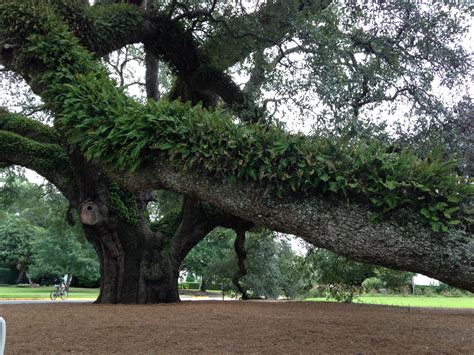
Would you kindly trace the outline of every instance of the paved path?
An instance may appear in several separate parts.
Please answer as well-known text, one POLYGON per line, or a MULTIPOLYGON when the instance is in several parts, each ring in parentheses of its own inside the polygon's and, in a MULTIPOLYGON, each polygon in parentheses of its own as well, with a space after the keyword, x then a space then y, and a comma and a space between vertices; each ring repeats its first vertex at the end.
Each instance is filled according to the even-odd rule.
MULTIPOLYGON (((0 299, 0 305, 17 304, 39 304, 62 303, 92 303, 95 299, 71 299, 61 300, 39 299, 22 299, 10 300, 0 299)), ((180 297, 181 301, 207 301, 211 300, 218 301, 222 301, 222 297, 215 297, 201 296, 195 297, 191 296, 181 295, 180 297)), ((225 301, 232 300, 236 300, 231 298, 225 297, 225 301)))
POLYGON ((0 299, 0 305, 15 304, 34 304, 55 303, 91 303, 95 300, 89 299, 74 299, 60 300, 40 299, 24 299, 8 300, 4 300, 0 299))

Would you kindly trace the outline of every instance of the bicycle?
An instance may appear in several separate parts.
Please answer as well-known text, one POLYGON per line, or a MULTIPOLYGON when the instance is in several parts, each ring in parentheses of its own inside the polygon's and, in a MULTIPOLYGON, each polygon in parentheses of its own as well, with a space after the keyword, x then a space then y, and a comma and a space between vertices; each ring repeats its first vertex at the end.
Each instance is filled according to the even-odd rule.
POLYGON ((55 285, 55 290, 51 291, 50 296, 51 300, 55 300, 59 297, 63 300, 65 300, 66 299, 68 295, 68 291, 66 290, 65 285, 55 285))

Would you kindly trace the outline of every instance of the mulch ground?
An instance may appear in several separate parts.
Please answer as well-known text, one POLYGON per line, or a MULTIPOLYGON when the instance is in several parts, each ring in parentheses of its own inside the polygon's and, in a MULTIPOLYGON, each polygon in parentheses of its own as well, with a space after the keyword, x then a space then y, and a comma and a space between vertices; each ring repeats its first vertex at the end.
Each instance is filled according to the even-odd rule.
POLYGON ((421 309, 311 302, 286 302, 238 301, 234 302, 200 301, 168 305, 102 305, 65 303, 25 305, 0 305, 0 314, 7 322, 7 335, 6 354, 68 353, 101 354, 117 353, 130 354, 145 353, 149 354, 192 353, 219 354, 234 353, 299 354, 303 353, 356 354, 474 354, 474 310, 421 309))

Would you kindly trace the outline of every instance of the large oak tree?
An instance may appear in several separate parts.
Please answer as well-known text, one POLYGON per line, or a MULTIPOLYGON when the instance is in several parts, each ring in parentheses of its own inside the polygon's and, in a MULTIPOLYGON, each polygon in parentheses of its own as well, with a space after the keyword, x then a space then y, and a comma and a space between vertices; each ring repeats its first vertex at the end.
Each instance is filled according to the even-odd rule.
POLYGON ((457 116, 429 91, 435 77, 450 88, 471 69, 465 53, 454 41, 463 30, 461 9, 439 7, 429 10, 401 0, 366 8, 350 2, 310 1, 257 1, 251 6, 233 1, 101 2, 93 7, 81 0, 1 0, 0 5, 0 64, 25 79, 55 119, 52 127, 4 109, 0 112, 0 163, 31 168, 56 185, 79 214, 87 237, 97 251, 101 265, 101 303, 145 303, 178 301, 177 271, 186 254, 216 226, 232 227, 240 236, 255 225, 300 236, 310 243, 357 260, 430 275, 452 285, 474 291, 474 241, 470 228, 469 208, 472 204, 472 186, 442 154, 429 154, 418 148, 397 149, 382 142, 378 125, 364 121, 363 113, 385 102, 399 103, 401 97, 411 104, 422 134, 457 116), (129 44, 143 43, 146 57, 148 103, 142 104, 130 98, 111 80, 99 59, 129 44), (286 97, 307 115, 310 109, 318 113, 320 135, 307 136, 285 132, 268 111, 286 97), (167 213, 153 230, 145 212, 155 189, 171 190, 184 196, 180 212, 167 213), (159 60, 171 68, 175 82, 166 99, 158 101, 156 68, 159 60), (250 66, 246 87, 239 87, 228 73, 239 66, 250 66), (314 92, 316 98, 309 106, 307 92, 314 92), (265 90, 275 96, 265 100, 265 90))

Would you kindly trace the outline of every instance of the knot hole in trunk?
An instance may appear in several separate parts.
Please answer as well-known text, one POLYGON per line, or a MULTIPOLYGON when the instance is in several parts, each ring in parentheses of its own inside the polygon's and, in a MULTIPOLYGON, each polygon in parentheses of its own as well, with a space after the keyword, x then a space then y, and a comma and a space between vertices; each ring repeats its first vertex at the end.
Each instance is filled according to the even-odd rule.
POLYGON ((95 225, 101 221, 102 219, 101 214, 99 210, 99 207, 93 202, 88 201, 90 202, 86 202, 82 205, 80 214, 81 222, 87 225, 95 225))

